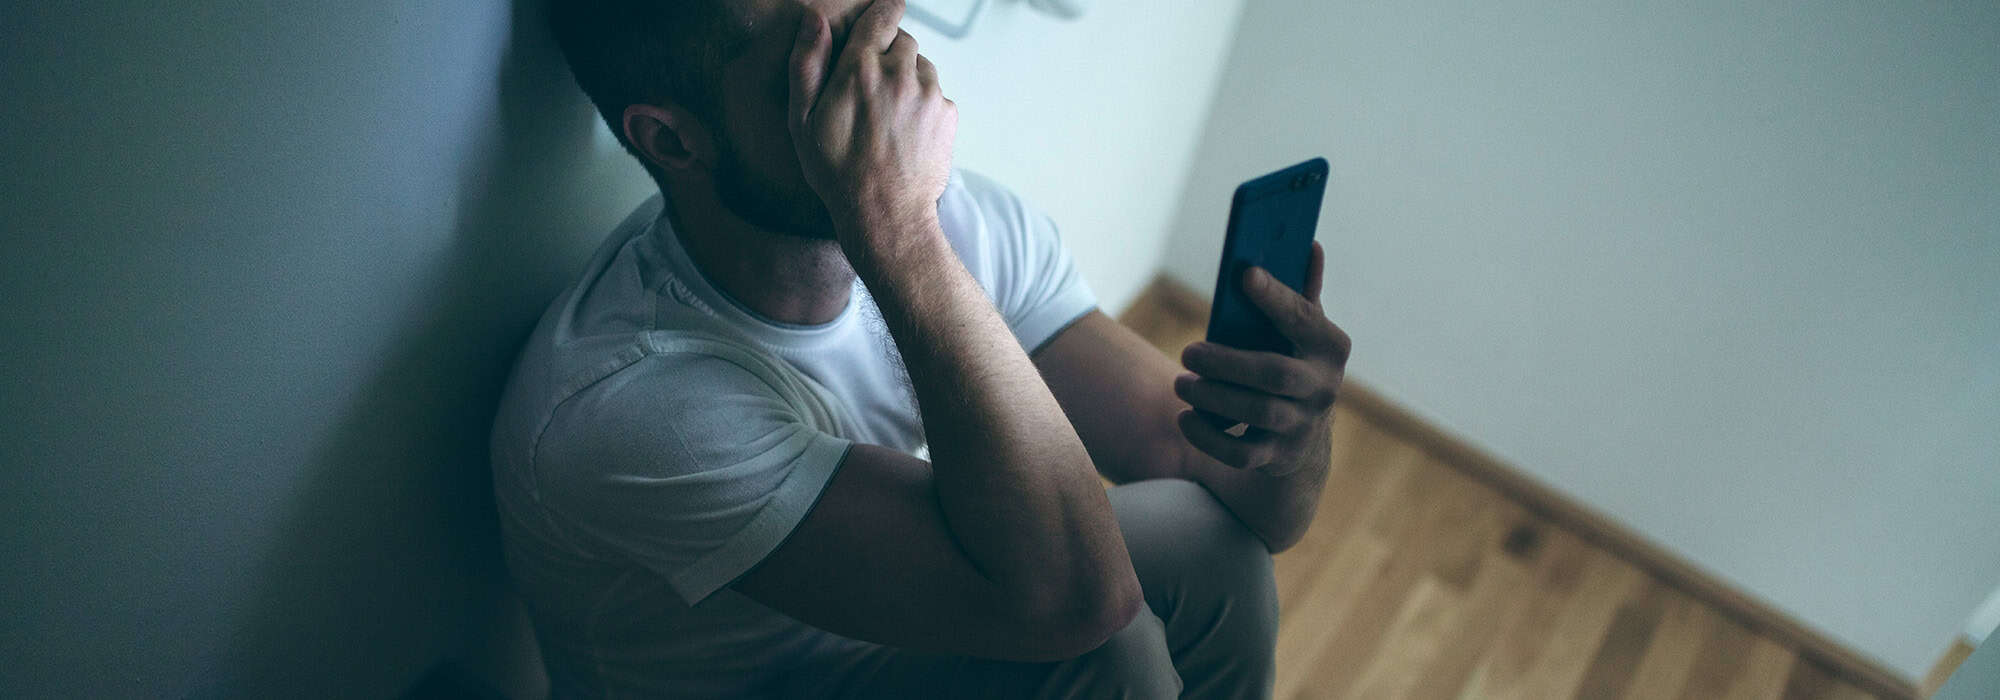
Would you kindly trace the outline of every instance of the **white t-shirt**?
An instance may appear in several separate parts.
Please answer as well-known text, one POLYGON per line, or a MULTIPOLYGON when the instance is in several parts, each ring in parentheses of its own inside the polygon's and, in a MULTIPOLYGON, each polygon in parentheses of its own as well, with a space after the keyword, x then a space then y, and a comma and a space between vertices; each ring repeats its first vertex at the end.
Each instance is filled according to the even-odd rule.
MULTIPOLYGON (((656 195, 627 218, 594 254, 580 280, 552 303, 522 350, 503 396, 491 438, 494 480, 509 569, 530 608, 557 696, 751 697, 796 658, 860 643, 792 620, 726 587, 779 546, 808 512, 854 442, 924 454, 923 427, 898 354, 864 285, 855 281, 849 304, 831 323, 807 327, 774 322, 757 315, 710 285, 684 251, 656 195)), ((1095 298, 1075 270, 1051 221, 1002 187, 977 175, 954 171, 939 204, 940 221, 950 243, 1024 348, 1032 351, 1095 306, 1095 298)))

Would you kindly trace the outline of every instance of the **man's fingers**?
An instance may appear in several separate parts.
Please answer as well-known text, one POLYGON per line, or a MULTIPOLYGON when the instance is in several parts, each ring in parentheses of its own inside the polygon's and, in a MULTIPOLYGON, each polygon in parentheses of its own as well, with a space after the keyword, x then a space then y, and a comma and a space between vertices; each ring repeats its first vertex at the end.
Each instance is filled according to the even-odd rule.
POLYGON ((827 45, 829 31, 824 17, 812 8, 806 8, 801 19, 799 33, 791 57, 790 96, 790 118, 795 133, 800 133, 816 103, 826 76, 829 50, 827 45))
POLYGON ((928 58, 919 54, 915 59, 916 72, 919 84, 929 88, 939 87, 939 79, 936 67, 928 58))
POLYGON ((1207 342, 1197 342, 1186 347, 1182 354, 1182 365, 1205 379, 1217 380, 1284 397, 1299 399, 1311 398, 1318 389, 1318 383, 1309 364, 1302 360, 1275 353, 1244 350, 1207 342))
POLYGON ((852 59, 862 59, 870 54, 877 55, 886 53, 900 32, 898 25, 904 12, 904 0, 875 0, 857 20, 848 37, 846 51, 852 59))
POLYGON ((1220 430, 1190 409, 1177 414, 1177 423, 1184 437, 1197 449, 1224 464, 1239 469, 1250 469, 1264 466, 1274 462, 1278 454, 1276 439, 1271 433, 1251 430, 1242 437, 1234 437, 1220 430))
POLYGON ((1306 415, 1304 408, 1291 399, 1267 393, 1254 391, 1234 384, 1204 379, 1192 374, 1183 374, 1175 379, 1174 389, 1177 396, 1194 408, 1263 430, 1282 433, 1289 432, 1304 422, 1306 415))
POLYGON ((1328 350, 1333 344, 1332 334, 1327 331, 1332 325, 1317 304, 1279 281, 1267 271, 1257 266, 1246 269, 1241 281, 1243 289, 1256 306, 1269 318, 1280 332, 1304 350, 1328 350))
POLYGON ((898 29, 896 36, 885 53, 882 60, 885 67, 913 66, 915 59, 918 55, 918 43, 915 38, 906 31, 898 29))
POLYGON ((1323 248, 1319 242, 1314 241, 1311 248, 1311 255, 1306 280, 1306 292, 1304 296, 1310 301, 1317 305, 1320 301, 1323 284, 1324 265, 1325 261, 1323 248))
POLYGON ((1352 343, 1351 338, 1342 328, 1328 320, 1327 327, 1330 333, 1329 337, 1330 349, 1337 363, 1344 368, 1351 354, 1352 343))

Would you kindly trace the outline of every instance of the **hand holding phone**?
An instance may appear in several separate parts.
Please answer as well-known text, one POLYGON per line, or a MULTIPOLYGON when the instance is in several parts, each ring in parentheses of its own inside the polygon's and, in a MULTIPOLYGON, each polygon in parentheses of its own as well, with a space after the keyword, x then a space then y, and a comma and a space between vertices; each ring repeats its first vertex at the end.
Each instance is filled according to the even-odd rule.
POLYGON ((1244 183, 1235 192, 1206 342, 1194 343, 1183 351, 1182 362, 1191 372, 1175 379, 1175 393, 1194 409, 1181 414, 1178 427, 1193 446, 1224 465, 1280 476, 1326 464, 1332 410, 1351 345, 1348 336, 1326 316, 1318 301, 1325 253, 1313 240, 1328 170, 1325 160, 1316 159, 1244 183))

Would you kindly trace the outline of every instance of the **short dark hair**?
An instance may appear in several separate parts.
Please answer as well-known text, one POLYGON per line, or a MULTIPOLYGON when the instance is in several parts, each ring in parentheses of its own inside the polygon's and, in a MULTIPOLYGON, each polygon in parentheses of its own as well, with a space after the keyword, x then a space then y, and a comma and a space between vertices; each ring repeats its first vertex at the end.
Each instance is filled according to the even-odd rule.
POLYGON ((587 94, 616 138, 658 180, 661 175, 625 136, 622 124, 624 110, 630 105, 675 102, 712 122, 719 116, 719 91, 716 79, 729 47, 741 41, 744 31, 726 0, 547 0, 550 28, 579 87, 587 94))

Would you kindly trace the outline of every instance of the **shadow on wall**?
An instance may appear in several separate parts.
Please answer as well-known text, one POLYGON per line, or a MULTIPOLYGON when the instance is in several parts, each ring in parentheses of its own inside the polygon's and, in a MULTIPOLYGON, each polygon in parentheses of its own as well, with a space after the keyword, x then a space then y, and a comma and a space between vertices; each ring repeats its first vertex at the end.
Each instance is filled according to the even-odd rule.
POLYGON ((575 272, 564 262, 577 260, 573 222, 563 221, 567 202, 584 201, 585 179, 574 176, 591 154, 595 115, 583 106, 552 43, 544 34, 537 0, 515 0, 511 36, 496 82, 498 112, 478 141, 481 153, 464 170, 458 183, 462 199, 452 247, 432 263, 427 293, 415 300, 379 373, 369 379, 311 463, 307 485, 293 496, 275 547, 261 557, 243 617, 234 624, 232 642, 198 692, 226 696, 280 696, 306 689, 404 692, 432 665, 451 660, 515 698, 542 697, 547 686, 524 614, 507 585, 490 487, 487 438, 497 398, 515 352, 545 305, 575 272), (357 677, 401 684, 393 688, 356 688, 357 677))

